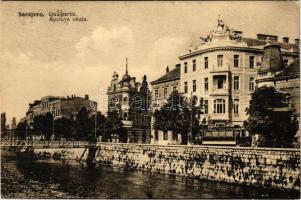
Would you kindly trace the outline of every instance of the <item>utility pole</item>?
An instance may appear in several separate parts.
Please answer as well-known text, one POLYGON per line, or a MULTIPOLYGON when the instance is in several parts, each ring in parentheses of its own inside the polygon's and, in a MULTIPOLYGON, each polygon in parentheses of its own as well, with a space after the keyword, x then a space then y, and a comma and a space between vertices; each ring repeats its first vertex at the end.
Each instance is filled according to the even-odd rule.
POLYGON ((192 113, 192 93, 191 91, 190 102, 190 113, 191 111, 190 116, 190 130, 188 134, 188 145, 192 145, 192 128, 193 124, 192 119, 193 118, 192 113))

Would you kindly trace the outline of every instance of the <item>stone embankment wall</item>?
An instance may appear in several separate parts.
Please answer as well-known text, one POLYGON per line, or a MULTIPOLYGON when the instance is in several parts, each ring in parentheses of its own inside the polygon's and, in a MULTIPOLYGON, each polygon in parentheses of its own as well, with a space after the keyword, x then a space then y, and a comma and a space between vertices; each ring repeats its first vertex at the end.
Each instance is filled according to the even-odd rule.
MULTIPOLYGON (((142 170, 181 175, 219 181, 256 185, 275 188, 280 188, 296 190, 300 191, 300 153, 299 149, 283 149, 261 148, 234 147, 198 146, 166 145, 149 145, 101 143, 97 145, 96 156, 96 163, 142 170)), ((87 160, 89 149, 84 147, 76 148, 40 148, 34 149, 35 155, 42 158, 67 159, 83 162, 87 160)))
POLYGON ((39 158, 43 159, 50 158, 57 159, 68 160, 85 161, 87 158, 88 153, 88 149, 83 147, 80 147, 76 148, 37 148, 33 150, 35 155, 39 158))
POLYGON ((282 188, 296 190, 300 190, 300 154, 299 149, 282 149, 260 148, 232 147, 175 146, 145 145, 123 144, 115 144, 101 143, 96 154, 96 161, 102 164, 114 166, 122 166, 137 169, 188 176, 220 181, 233 182, 244 184, 260 185, 265 187, 282 188))

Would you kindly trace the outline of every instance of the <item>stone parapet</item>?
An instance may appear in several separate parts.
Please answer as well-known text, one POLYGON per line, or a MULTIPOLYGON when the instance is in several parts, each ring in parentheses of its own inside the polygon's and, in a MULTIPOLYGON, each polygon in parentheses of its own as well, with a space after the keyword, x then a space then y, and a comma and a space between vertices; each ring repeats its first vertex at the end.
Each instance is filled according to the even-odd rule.
POLYGON ((259 148, 239 147, 194 146, 174 145, 155 145, 119 144, 99 143, 96 157, 96 161, 100 163, 115 166, 121 166, 136 169, 181 175, 219 181, 238 183, 242 184, 263 186, 269 188, 278 188, 294 190, 300 190, 300 149, 259 148))

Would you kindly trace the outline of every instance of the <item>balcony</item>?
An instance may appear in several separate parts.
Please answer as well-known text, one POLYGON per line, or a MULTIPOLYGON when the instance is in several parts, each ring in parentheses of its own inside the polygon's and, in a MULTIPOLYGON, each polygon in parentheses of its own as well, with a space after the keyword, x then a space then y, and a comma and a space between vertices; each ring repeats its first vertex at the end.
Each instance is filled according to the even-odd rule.
POLYGON ((122 120, 123 126, 123 127, 127 128, 131 128, 133 125, 133 121, 126 120, 122 120))
POLYGON ((225 75, 229 73, 227 72, 230 72, 230 66, 228 63, 227 65, 225 64, 222 66, 212 65, 210 72, 211 73, 224 73, 225 75))
POLYGON ((224 96, 228 96, 229 95, 229 91, 228 88, 218 89, 214 89, 214 87, 211 91, 210 96, 218 96, 216 95, 224 96))
POLYGON ((227 113, 214 113, 210 114, 210 120, 227 121, 230 120, 229 113, 225 112, 227 113))

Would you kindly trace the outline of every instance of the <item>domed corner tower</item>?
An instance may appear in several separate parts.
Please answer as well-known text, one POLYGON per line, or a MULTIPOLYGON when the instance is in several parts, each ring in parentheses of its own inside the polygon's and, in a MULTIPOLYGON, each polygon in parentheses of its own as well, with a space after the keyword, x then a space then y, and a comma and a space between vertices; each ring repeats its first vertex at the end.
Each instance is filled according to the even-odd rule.
POLYGON ((148 101, 147 101, 149 93, 147 80, 145 74, 143 78, 142 83, 136 82, 136 78, 129 75, 128 70, 128 61, 126 58, 126 68, 125 73, 120 80, 116 72, 113 73, 113 78, 107 92, 108 98, 108 111, 117 110, 122 120, 124 129, 122 133, 116 134, 120 137, 115 140, 124 143, 150 143, 150 113, 147 108, 148 108, 148 101))

